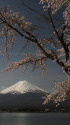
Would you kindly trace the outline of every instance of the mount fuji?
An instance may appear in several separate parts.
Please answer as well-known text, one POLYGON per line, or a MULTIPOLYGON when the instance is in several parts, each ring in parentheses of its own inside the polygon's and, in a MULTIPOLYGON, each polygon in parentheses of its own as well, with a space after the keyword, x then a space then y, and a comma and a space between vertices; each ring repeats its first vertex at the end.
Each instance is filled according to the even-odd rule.
POLYGON ((45 97, 47 93, 47 92, 40 88, 26 81, 21 81, 13 85, 12 86, 5 89, 0 92, 0 110, 13 111, 39 111, 44 110, 46 105, 43 105, 44 99, 43 101, 43 97, 45 97))
POLYGON ((43 93, 47 92, 42 89, 32 84, 27 82, 28 81, 19 81, 19 82, 13 85, 12 86, 5 89, 1 91, 1 94, 6 94, 10 93, 13 94, 21 94, 29 92, 38 93, 43 93))

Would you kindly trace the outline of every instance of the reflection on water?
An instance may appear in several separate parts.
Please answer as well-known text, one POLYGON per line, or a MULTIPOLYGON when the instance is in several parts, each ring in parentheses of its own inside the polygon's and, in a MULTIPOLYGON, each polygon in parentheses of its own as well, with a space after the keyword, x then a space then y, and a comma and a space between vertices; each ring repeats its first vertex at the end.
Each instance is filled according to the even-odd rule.
POLYGON ((0 125, 70 125, 70 114, 68 113, 0 113, 0 125))

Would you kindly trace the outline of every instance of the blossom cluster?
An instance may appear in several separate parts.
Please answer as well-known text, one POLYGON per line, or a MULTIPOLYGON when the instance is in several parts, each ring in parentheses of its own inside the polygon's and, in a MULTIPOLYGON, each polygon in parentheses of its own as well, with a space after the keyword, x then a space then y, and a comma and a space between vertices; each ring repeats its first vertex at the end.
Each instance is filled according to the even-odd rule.
POLYGON ((52 8, 52 13, 55 14, 62 6, 66 6, 66 8, 64 12, 63 11, 63 15, 65 19, 65 24, 66 24, 70 25, 70 1, 68 0, 40 0, 40 3, 44 4, 43 8, 44 6, 44 10, 47 10, 48 8, 52 8))
POLYGON ((59 84, 55 84, 54 88, 56 89, 48 95, 45 99, 44 104, 46 104, 50 101, 53 101, 57 104, 55 105, 60 105, 58 104, 66 99, 66 97, 70 96, 70 77, 69 79, 58 83, 59 84))
POLYGON ((3 56, 6 57, 8 56, 8 52, 10 48, 13 48, 13 46, 16 40, 16 34, 17 36, 16 28, 17 30, 17 31, 23 33, 25 29, 26 30, 31 24, 30 22, 26 22, 24 17, 19 15, 19 13, 17 12, 12 11, 14 10, 10 10, 7 8, 1 8, 0 11, 0 26, 1 24, 0 33, 1 43, 0 41, 1 46, 0 47, 3 52, 4 52, 3 56))

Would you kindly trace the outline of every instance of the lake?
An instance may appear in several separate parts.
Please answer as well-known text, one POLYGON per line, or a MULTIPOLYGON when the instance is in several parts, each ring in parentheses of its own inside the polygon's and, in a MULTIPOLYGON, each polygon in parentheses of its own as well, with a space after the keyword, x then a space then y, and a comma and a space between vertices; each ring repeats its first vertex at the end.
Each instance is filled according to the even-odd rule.
POLYGON ((0 125, 70 125, 70 113, 0 113, 0 125))

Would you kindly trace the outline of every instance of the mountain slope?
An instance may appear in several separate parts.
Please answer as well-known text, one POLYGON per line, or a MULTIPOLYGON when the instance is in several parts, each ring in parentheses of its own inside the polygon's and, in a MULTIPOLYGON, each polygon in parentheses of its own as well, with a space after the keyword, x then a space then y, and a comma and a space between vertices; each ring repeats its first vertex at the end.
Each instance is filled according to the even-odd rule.
POLYGON ((5 94, 10 93, 15 94, 16 93, 20 94, 21 93, 22 94, 28 92, 46 92, 42 89, 41 89, 38 87, 32 84, 27 82, 28 81, 21 81, 19 82, 14 85, 12 85, 12 86, 1 91, 1 94, 5 94))

